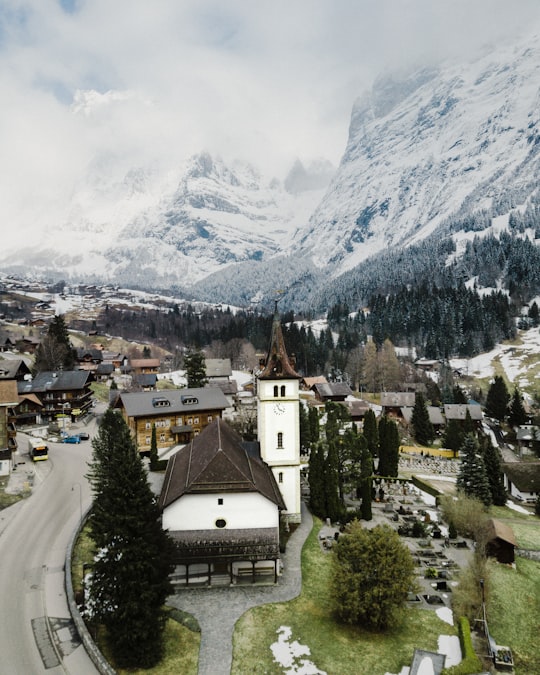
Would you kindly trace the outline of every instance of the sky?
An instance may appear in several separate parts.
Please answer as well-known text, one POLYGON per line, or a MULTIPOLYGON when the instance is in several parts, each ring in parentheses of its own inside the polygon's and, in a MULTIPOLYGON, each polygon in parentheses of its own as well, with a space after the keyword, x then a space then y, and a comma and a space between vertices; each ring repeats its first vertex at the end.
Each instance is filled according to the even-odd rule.
POLYGON ((59 212, 92 172, 104 181, 116 179, 132 167, 152 165, 174 169, 192 154, 206 150, 228 161, 235 158, 255 163, 263 173, 283 179, 295 159, 327 158, 337 166, 345 148, 352 104, 380 72, 398 67, 469 54, 488 41, 499 41, 539 22, 539 0, 298 0, 230 0, 220 2, 207 0, 0 0, 0 219, 22 229, 44 213, 59 212))

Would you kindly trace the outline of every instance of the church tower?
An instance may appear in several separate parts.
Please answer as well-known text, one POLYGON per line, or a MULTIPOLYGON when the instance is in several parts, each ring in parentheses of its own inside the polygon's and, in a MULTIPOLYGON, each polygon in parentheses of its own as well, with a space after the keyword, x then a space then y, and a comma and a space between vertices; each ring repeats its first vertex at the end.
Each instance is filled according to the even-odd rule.
POLYGON ((258 376, 257 395, 258 417, 258 438, 261 450, 261 457, 271 468, 286 505, 285 518, 290 522, 300 522, 301 515, 300 500, 300 435, 299 412, 299 385, 300 375, 295 371, 293 363, 286 352, 279 315, 276 301, 270 345, 266 359, 258 376))

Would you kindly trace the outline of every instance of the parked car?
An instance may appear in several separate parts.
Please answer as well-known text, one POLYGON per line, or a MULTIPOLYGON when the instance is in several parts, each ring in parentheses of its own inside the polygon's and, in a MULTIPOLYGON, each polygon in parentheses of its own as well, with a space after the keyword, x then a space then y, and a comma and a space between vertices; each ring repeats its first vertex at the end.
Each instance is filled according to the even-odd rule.
POLYGON ((79 439, 82 441, 88 440, 90 439, 90 435, 86 432, 80 432, 78 435, 79 439))
POLYGON ((80 439, 78 435, 77 436, 73 435, 75 436, 67 436, 63 438, 63 443, 67 443, 76 444, 80 443, 80 439))

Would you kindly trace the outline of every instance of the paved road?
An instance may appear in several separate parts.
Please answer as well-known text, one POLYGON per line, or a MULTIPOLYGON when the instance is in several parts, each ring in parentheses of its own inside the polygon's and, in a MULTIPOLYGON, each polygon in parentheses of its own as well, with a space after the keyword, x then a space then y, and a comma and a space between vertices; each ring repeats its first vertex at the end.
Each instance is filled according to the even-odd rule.
MULTIPOLYGON (((84 650, 73 627, 64 592, 64 561, 67 545, 81 515, 90 503, 90 489, 84 476, 91 453, 91 443, 87 441, 77 445, 50 443, 50 461, 18 466, 16 471, 26 479, 26 471, 36 471, 32 496, 1 512, 0 529, 0 590, 2 621, 0 633, 0 672, 4 675, 27 675, 50 674, 95 675, 97 671, 84 650)), ((23 453, 28 441, 22 433, 18 439, 23 453)), ((24 456, 16 458, 18 462, 23 462, 24 456)))

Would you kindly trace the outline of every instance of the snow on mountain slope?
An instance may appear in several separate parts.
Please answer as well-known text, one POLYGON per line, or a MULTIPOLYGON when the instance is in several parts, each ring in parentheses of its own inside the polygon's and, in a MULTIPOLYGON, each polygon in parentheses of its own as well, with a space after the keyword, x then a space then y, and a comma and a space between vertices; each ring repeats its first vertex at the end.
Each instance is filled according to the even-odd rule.
POLYGON ((424 238, 465 204, 471 211, 490 207, 503 190, 531 180, 537 173, 539 163, 540 123, 540 39, 536 35, 520 46, 498 47, 472 63, 421 70, 400 79, 388 77, 377 80, 371 91, 356 101, 352 114, 347 147, 340 166, 326 194, 305 228, 295 236, 301 254, 310 255, 318 266, 337 264, 340 272, 353 267, 375 253, 389 247, 407 245, 424 238))
POLYGON ((306 221, 322 194, 321 189, 290 194, 276 180, 267 185, 253 167, 239 163, 229 166, 206 152, 191 159, 185 174, 173 194, 163 198, 158 205, 136 216, 120 233, 117 242, 106 250, 106 257, 113 263, 118 263, 116 273, 128 274, 133 261, 140 261, 144 265, 162 273, 165 281, 190 284, 227 265, 250 260, 259 261, 275 255, 284 247, 301 221, 306 221))

